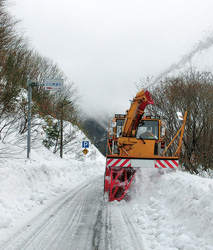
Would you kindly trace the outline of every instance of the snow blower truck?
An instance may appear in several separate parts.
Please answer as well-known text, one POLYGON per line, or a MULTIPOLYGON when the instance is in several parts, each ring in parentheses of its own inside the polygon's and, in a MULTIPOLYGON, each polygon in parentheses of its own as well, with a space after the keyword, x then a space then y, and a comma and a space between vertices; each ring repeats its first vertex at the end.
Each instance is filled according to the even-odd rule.
POLYGON ((160 117, 145 116, 144 110, 147 105, 152 105, 154 104, 151 96, 148 90, 142 90, 137 93, 131 104, 130 108, 125 115, 121 114, 117 114, 112 121, 110 121, 108 133, 107 144, 106 169, 105 171, 104 190, 105 195, 110 202, 115 200, 120 201, 123 199, 129 200, 128 190, 135 176, 138 168, 165 168, 174 169, 178 168, 178 162, 187 113, 182 118, 183 122, 181 127, 167 147, 165 149, 165 122, 160 119, 160 117), (180 139, 176 151, 173 156, 164 156, 178 135, 180 139))

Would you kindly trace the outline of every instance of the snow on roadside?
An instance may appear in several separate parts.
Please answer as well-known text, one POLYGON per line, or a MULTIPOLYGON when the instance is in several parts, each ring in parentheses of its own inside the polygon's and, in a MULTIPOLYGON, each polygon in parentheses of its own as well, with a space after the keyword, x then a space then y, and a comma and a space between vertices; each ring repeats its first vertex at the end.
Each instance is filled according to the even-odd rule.
MULTIPOLYGON (((69 128, 75 132, 75 138, 65 154, 63 159, 47 150, 42 144, 42 140, 44 136, 41 126, 33 132, 31 156, 31 159, 26 159, 26 138, 18 134, 15 123, 12 131, 4 142, 0 141, 1 154, 10 157, 6 159, 0 158, 0 245, 20 228, 25 225, 43 209, 67 192, 86 180, 93 179, 99 175, 103 176, 105 168, 105 159, 92 144, 86 157, 82 152, 81 144, 82 140, 88 140, 80 130, 72 126, 69 128)), ((112 206, 118 206, 123 208, 133 223, 136 233, 140 232, 144 239, 147 249, 164 250, 213 250, 213 179, 202 178, 178 171, 169 173, 161 174, 156 170, 137 170, 137 175, 136 182, 132 184, 132 189, 135 194, 130 202, 112 203, 112 206)), ((127 238, 126 241, 130 245, 131 240, 127 238)))
POLYGON ((163 250, 213 250, 213 179, 207 179, 181 172, 180 171, 160 174, 154 170, 141 170, 137 174, 137 179, 135 185, 137 196, 126 206, 130 206, 130 211, 129 215, 132 219, 135 226, 141 233, 145 239, 148 249, 163 250))
POLYGON ((62 159, 58 156, 52 153, 47 149, 41 145, 41 148, 33 149, 32 152, 31 159, 26 159, 25 153, 18 159, 2 159, 0 165, 0 244, 15 232, 21 225, 26 225, 27 221, 37 214, 38 211, 53 200, 58 198, 67 191, 82 183, 86 180, 93 179, 98 176, 104 174, 105 166, 105 158, 97 151, 95 159, 92 160, 86 155, 83 161, 79 161, 67 158, 68 159, 62 159))

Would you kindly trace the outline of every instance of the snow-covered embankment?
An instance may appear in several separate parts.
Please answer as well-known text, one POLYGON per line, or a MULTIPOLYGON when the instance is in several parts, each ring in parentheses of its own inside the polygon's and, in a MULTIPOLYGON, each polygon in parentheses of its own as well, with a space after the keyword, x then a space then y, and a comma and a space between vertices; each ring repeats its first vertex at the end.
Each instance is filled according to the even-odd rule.
POLYGON ((174 249, 194 250, 198 249, 213 250, 213 180, 200 177, 178 171, 162 174, 164 175, 158 174, 155 170, 149 171, 142 170, 138 175, 136 185, 137 195, 131 206, 131 213, 135 226, 140 230, 147 243, 149 249, 174 249))
POLYGON ((66 192, 87 180, 91 179, 104 174, 105 162, 105 158, 97 151, 96 157, 92 161, 87 155, 83 161, 72 160, 65 156, 66 159, 62 159, 58 156, 52 153, 42 145, 40 148, 34 149, 32 151, 31 159, 24 158, 25 152, 23 153, 23 157, 19 157, 19 159, 13 159, 15 158, 1 160, 0 169, 0 244, 14 233, 20 228, 25 225, 48 205, 66 192))

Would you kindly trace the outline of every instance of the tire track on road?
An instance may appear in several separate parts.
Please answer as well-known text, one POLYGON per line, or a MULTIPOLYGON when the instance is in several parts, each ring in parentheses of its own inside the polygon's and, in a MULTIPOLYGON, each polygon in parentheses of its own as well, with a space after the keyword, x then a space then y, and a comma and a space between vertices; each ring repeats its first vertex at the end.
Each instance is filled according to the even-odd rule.
MULTIPOLYGON (((48 242, 48 237, 47 237, 50 232, 54 232, 54 228, 50 228, 46 235, 45 233, 45 227, 46 229, 50 223, 54 224, 57 218, 59 218, 63 214, 65 209, 69 206, 69 204, 73 199, 73 204, 77 197, 78 197, 79 193, 83 193, 82 197, 86 197, 87 192, 86 192, 89 186, 93 185, 98 178, 95 178, 83 186, 82 184, 56 201, 43 211, 41 213, 19 232, 16 234, 0 248, 2 250, 15 250, 32 249, 32 242, 43 233, 43 241, 48 242)), ((78 203, 73 207, 75 207, 73 215, 73 219, 77 220, 79 217, 79 221, 82 214, 83 207, 82 203, 78 203)), ((57 232, 58 234, 63 232, 64 230, 63 226, 67 223, 64 220, 61 231, 57 232)), ((52 235, 51 237, 57 238, 57 235, 52 235)), ((36 245, 36 250, 39 246, 43 243, 36 245)), ((41 249, 49 249, 45 247, 44 246, 39 249, 41 249)), ((42 235, 40 241, 42 242, 42 235)), ((50 247, 51 250, 54 248, 50 247)), ((51 245, 51 242, 48 244, 51 245)))

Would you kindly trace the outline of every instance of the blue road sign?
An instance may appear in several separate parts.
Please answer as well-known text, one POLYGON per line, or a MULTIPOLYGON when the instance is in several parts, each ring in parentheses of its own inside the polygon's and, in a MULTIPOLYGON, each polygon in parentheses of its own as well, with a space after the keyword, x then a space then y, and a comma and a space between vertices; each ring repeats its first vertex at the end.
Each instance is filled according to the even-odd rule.
POLYGON ((82 141, 82 148, 89 148, 89 141, 82 141))

